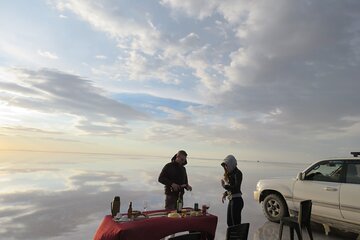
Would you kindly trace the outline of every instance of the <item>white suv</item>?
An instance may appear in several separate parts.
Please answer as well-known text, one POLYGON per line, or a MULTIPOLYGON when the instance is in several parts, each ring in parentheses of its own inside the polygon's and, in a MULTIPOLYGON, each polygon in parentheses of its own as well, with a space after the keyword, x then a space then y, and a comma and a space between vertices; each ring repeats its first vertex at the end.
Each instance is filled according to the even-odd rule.
POLYGON ((353 232, 360 233, 360 157, 359 159, 360 152, 351 152, 354 157, 348 158, 322 160, 317 162, 298 174, 296 178, 290 179, 278 179, 260 180, 257 184, 254 194, 255 200, 262 204, 264 214, 270 221, 277 222, 283 217, 298 211, 300 201, 309 199, 313 202, 311 220, 323 224, 327 235, 330 230, 329 226, 353 232))

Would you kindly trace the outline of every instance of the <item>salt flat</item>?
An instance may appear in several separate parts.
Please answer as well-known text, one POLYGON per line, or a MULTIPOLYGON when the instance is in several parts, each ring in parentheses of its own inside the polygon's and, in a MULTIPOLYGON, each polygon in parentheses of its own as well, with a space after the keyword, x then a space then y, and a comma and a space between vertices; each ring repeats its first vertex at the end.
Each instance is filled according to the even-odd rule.
MULTIPOLYGON (((148 209, 159 209, 163 207, 164 198, 162 185, 157 182, 157 178, 162 166, 170 159, 157 157, 91 154, 50 153, 30 152, 24 153, 12 152, 2 152, 0 159, 1 163, 0 172, 0 235, 5 239, 52 239, 56 240, 75 239, 91 239, 103 217, 110 213, 110 203, 115 195, 119 195, 121 199, 121 211, 125 213, 130 200, 135 210, 143 210, 143 203, 145 199, 149 204, 148 209)), ((262 213, 261 205, 253 201, 253 193, 257 180, 265 178, 293 177, 309 164, 311 160, 300 163, 288 163, 239 160, 238 166, 244 176, 242 188, 245 205, 242 216, 243 222, 250 222, 249 239, 277 239, 279 224, 268 222, 262 213)), ((226 204, 221 204, 222 189, 220 183, 223 171, 220 165, 221 159, 217 160, 195 159, 190 154, 187 167, 189 181, 193 188, 193 192, 187 192, 184 198, 184 206, 192 206, 196 202, 201 204, 210 202, 210 213, 218 216, 218 225, 215 239, 224 240, 226 230, 226 204)), ((314 239, 356 239, 356 235, 335 230, 331 232, 329 236, 325 236, 322 226, 314 224, 314 239)), ((287 228, 283 235, 285 239, 289 239, 287 228)))

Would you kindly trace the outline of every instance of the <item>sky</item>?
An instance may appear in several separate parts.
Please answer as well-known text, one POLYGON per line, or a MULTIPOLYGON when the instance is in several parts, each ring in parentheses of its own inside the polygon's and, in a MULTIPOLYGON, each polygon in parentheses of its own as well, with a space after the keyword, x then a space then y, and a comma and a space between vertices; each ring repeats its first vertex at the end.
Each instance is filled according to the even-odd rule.
POLYGON ((112 0, 95 1, 65 0, 27 1, 14 0, 0 2, 0 150, 21 150, 67 152, 83 152, 169 156, 183 148, 193 157, 222 158, 229 154, 245 160, 304 161, 327 157, 348 156, 350 151, 360 150, 360 78, 360 2, 356 0, 279 1, 205 0, 116 1, 112 0))

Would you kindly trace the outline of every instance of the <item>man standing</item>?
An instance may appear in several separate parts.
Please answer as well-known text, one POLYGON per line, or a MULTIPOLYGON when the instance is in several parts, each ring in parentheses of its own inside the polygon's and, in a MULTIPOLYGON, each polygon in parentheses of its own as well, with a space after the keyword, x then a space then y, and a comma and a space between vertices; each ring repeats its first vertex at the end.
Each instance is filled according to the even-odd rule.
POLYGON ((188 184, 188 180, 186 170, 184 166, 187 164, 187 154, 184 150, 180 150, 171 160, 171 162, 166 164, 163 168, 159 176, 158 181, 164 185, 165 191, 165 209, 170 210, 176 209, 176 203, 180 192, 181 200, 183 197, 184 189, 191 191, 192 187, 188 184))

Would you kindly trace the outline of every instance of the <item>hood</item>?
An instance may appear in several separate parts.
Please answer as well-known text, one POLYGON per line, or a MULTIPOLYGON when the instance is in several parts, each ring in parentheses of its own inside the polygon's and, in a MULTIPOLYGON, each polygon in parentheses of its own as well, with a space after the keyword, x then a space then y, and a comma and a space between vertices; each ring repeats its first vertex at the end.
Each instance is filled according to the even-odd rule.
POLYGON ((235 169, 237 165, 237 161, 233 155, 229 155, 223 160, 222 164, 226 163, 225 164, 227 165, 229 172, 231 172, 235 169))

